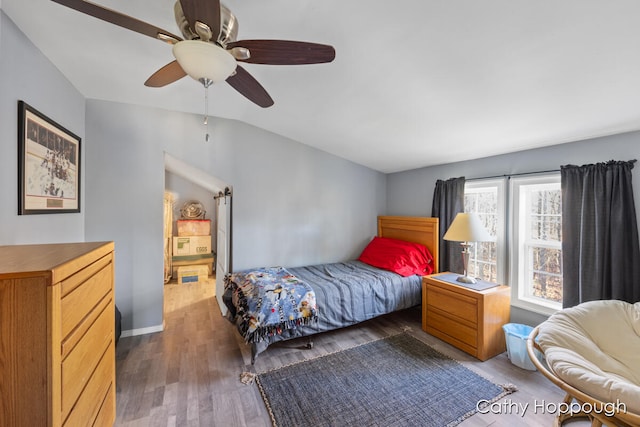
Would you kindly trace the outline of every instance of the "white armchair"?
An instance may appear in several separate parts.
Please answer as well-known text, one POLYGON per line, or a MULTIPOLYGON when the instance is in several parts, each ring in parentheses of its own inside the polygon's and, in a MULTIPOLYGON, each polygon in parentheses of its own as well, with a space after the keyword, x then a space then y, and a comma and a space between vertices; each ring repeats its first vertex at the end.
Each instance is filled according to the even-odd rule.
POLYGON ((622 426, 640 426, 640 303, 632 304, 615 300, 604 300, 588 302, 559 311, 533 330, 527 341, 527 350, 536 368, 544 375, 567 393, 555 422, 559 427, 565 420, 577 417, 588 417, 595 427, 603 425, 622 426), (544 356, 546 364, 536 359, 534 350, 540 351, 544 356))

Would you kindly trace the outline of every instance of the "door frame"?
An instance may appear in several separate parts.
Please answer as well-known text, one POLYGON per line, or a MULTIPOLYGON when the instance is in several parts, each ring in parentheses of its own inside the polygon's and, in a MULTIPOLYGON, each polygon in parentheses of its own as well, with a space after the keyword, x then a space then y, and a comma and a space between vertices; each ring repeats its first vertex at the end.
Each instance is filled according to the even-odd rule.
POLYGON ((230 187, 225 187, 224 192, 220 192, 214 198, 216 202, 217 235, 216 250, 216 286, 215 295, 222 315, 225 316, 228 310, 223 301, 224 285, 224 277, 232 271, 232 191, 230 187))

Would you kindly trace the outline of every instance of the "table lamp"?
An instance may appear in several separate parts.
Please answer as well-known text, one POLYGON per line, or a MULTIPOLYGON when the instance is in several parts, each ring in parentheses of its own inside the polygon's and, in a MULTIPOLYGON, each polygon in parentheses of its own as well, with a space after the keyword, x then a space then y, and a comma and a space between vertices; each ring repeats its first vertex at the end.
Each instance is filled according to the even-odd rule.
POLYGON ((457 281, 468 284, 472 284, 476 283, 476 279, 468 275, 468 268, 470 253, 470 248, 474 242, 490 241, 494 240, 483 225, 478 215, 474 213, 458 213, 443 237, 444 240, 461 242, 464 271, 464 275, 457 278, 457 281))

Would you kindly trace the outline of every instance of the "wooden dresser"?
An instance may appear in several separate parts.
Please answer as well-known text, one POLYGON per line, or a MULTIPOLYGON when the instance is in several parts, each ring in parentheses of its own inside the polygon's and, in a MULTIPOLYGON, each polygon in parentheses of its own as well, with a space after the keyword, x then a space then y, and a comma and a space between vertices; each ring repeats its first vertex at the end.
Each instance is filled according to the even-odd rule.
POLYGON ((510 290, 508 286, 499 285, 482 290, 475 290, 469 287, 456 284, 450 279, 453 275, 449 272, 423 277, 422 320, 422 328, 428 333, 443 340, 483 361, 495 356, 506 350, 505 339, 502 325, 509 322, 510 314, 510 290))
POLYGON ((114 334, 115 322, 113 242, 0 246, 0 426, 79 426, 83 425, 112 426, 115 419, 115 353, 114 334))

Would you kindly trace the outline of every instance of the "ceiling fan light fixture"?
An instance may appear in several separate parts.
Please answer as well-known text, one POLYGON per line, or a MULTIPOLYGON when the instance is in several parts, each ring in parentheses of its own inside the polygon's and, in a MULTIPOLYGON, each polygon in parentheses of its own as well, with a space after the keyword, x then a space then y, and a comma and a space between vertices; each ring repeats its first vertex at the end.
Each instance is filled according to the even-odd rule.
POLYGON ((189 76, 198 81, 209 81, 216 83, 226 80, 235 70, 237 66, 235 58, 228 52, 224 49, 212 43, 196 40, 186 40, 176 43, 173 47, 173 54, 179 64, 189 76))

